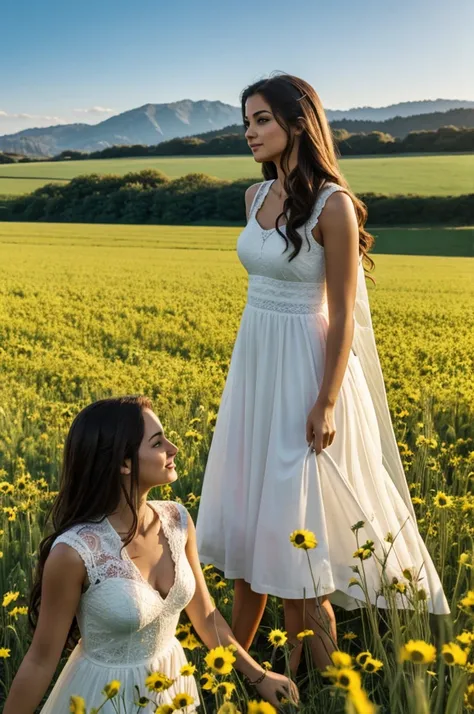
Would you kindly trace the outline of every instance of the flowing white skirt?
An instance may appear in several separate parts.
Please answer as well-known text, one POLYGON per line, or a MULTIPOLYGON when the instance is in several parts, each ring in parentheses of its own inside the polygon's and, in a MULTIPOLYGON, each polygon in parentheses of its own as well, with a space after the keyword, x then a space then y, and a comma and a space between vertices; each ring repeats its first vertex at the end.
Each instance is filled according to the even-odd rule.
MULTIPOLYGON (((407 583, 401 570, 414 568, 428 597, 428 611, 444 615, 450 612, 437 571, 409 511, 382 463, 380 436, 370 393, 359 360, 352 351, 335 409, 336 436, 333 444, 317 456, 307 448, 306 419, 316 400, 324 371, 327 319, 324 313, 288 314, 245 305, 222 398, 205 473, 197 525, 198 547, 202 563, 212 563, 231 579, 244 578, 254 591, 292 599, 328 595, 331 602, 348 610, 360 607, 364 596, 360 587, 348 583, 355 575, 350 566, 362 564, 352 556, 358 545, 350 526, 365 520, 365 527, 358 532, 360 545, 370 538, 380 559, 386 558, 385 577, 407 583), (314 531, 319 546, 307 552, 295 548, 289 541, 289 534, 298 528, 314 531), (393 545, 384 540, 389 532, 395 538, 393 545), (309 556, 317 591, 307 562, 309 556)), ((387 608, 385 599, 377 595, 381 585, 381 567, 373 557, 363 562, 371 603, 387 608)), ((397 607, 410 607, 405 595, 396 594, 397 607)))
MULTIPOLYGON (((183 710, 188 714, 195 711, 199 701, 198 691, 194 676, 180 676, 180 669, 187 661, 184 651, 179 641, 173 638, 168 649, 162 652, 154 659, 134 665, 109 665, 92 660, 84 653, 80 642, 76 647, 69 658, 44 706, 41 710, 41 714, 65 714, 70 711, 69 704, 71 695, 77 695, 84 698, 88 710, 93 707, 98 708, 104 699, 102 692, 105 685, 113 680, 121 681, 120 690, 115 702, 125 693, 126 712, 136 712, 138 707, 134 704, 140 696, 147 696, 152 700, 146 707, 138 709, 141 712, 148 713, 156 711, 156 701, 160 704, 170 704, 175 695, 185 693, 194 697, 194 704, 183 710), (145 680, 151 672, 160 672, 175 681, 169 689, 160 694, 149 693, 145 686, 145 680), (139 695, 134 687, 138 687, 139 695)), ((100 711, 106 714, 113 714, 116 710, 109 700, 100 711)), ((122 705, 119 711, 123 711, 122 705)))

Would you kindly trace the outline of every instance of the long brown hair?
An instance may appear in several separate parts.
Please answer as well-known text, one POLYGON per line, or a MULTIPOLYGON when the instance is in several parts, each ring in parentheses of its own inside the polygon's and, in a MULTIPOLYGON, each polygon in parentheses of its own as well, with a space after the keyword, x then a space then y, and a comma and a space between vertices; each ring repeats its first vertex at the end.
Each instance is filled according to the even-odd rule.
MULTIPOLYGON (((281 166, 285 175, 284 189, 287 194, 282 213, 276 218, 275 227, 279 234, 285 239, 287 249, 289 239, 294 249, 288 261, 296 257, 300 251, 303 241, 297 230, 309 220, 319 191, 325 181, 336 183, 342 187, 353 201, 359 228, 359 251, 363 258, 363 262, 371 271, 374 267, 374 262, 368 254, 374 240, 373 236, 366 231, 367 208, 353 193, 339 170, 334 139, 320 99, 313 87, 305 81, 295 76, 287 74, 276 74, 267 79, 260 80, 247 87, 241 94, 242 116, 245 124, 245 105, 249 97, 260 94, 270 106, 276 120, 286 133, 288 138, 287 145, 281 157, 281 166), (291 129, 297 127, 303 128, 300 138, 296 167, 290 171, 289 160, 296 141, 291 129), (283 215, 286 219, 286 235, 279 229, 278 222, 283 215)), ((276 179, 278 175, 274 161, 262 163, 263 177, 267 180, 276 179)))
MULTIPOLYGON (((123 493, 133 515, 132 527, 122 542, 125 547, 132 539, 137 529, 138 488, 139 470, 138 451, 144 436, 145 428, 143 408, 151 408, 151 400, 141 396, 126 396, 99 400, 83 409, 74 419, 66 439, 58 495, 46 520, 52 522, 52 533, 43 539, 39 547, 39 557, 30 597, 29 618, 31 626, 35 628, 38 618, 41 599, 42 581, 45 563, 55 539, 61 534, 75 525, 100 521, 117 509, 123 493), (130 493, 124 488, 120 470, 126 459, 131 460, 131 482, 130 493)), ((68 635, 68 640, 71 644, 78 640, 75 619, 68 635)))

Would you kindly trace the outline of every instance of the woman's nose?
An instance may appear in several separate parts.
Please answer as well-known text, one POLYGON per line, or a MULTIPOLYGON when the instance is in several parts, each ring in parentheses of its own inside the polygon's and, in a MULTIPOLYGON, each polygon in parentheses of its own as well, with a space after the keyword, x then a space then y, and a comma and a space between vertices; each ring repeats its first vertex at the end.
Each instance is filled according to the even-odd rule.
POLYGON ((249 127, 248 127, 245 133, 245 138, 248 139, 252 136, 255 136, 255 132, 249 127))

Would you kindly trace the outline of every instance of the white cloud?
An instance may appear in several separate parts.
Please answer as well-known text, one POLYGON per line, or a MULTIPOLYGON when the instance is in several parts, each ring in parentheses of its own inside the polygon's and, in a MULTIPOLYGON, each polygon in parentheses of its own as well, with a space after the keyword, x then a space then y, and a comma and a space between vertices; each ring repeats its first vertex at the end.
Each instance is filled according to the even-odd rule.
POLYGON ((67 123, 67 121, 63 118, 55 116, 43 115, 38 115, 26 113, 10 113, 0 110, 0 119, 22 119, 40 121, 45 121, 54 123, 58 124, 63 123, 67 123))
POLYGON ((99 106, 95 106, 85 109, 77 109, 73 110, 77 113, 94 114, 96 115, 103 114, 115 113, 115 110, 111 108, 107 108, 99 106))

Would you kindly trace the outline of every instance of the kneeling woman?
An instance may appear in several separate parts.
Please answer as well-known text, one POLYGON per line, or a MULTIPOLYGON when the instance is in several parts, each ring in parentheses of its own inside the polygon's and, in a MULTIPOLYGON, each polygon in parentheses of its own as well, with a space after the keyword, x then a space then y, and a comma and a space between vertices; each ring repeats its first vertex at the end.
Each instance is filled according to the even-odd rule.
MULTIPOLYGON (((33 641, 14 680, 3 714, 34 714, 51 682, 68 636, 73 636, 76 616, 81 637, 42 709, 42 714, 68 712, 71 696, 83 697, 88 706, 99 706, 105 685, 117 680, 127 711, 135 711, 140 697, 141 711, 155 712, 157 705, 172 705, 178 694, 186 712, 193 712, 200 703, 194 677, 181 674, 187 658, 174 633, 183 608, 207 648, 234 645, 235 666, 255 684, 260 696, 276 705, 278 694, 297 699, 296 688, 285 676, 267 673, 240 647, 227 624, 212 603, 199 563, 193 522, 183 505, 168 501, 146 501, 151 488, 173 482, 177 477, 174 461, 178 449, 166 438, 162 425, 145 397, 125 397, 101 400, 83 409, 73 422, 66 441, 59 494, 53 508, 53 534, 44 539, 40 547, 38 574, 32 593, 30 610, 35 628, 33 641), (155 689, 159 694, 149 695, 145 682, 155 689)), ((110 700, 100 709, 106 714, 116 709, 110 700)))

